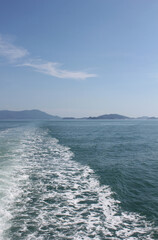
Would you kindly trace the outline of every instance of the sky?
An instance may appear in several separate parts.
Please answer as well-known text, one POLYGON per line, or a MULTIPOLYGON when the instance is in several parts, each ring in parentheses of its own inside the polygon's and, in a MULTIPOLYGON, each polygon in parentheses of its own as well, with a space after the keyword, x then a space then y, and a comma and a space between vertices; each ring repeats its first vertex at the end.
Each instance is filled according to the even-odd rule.
POLYGON ((25 1, 19 0, 0 0, 0 110, 13 110, 38 109, 54 115, 65 117, 79 117, 96 116, 104 114, 116 113, 132 117, 147 116, 158 116, 158 0, 44 0, 29 0, 25 1))

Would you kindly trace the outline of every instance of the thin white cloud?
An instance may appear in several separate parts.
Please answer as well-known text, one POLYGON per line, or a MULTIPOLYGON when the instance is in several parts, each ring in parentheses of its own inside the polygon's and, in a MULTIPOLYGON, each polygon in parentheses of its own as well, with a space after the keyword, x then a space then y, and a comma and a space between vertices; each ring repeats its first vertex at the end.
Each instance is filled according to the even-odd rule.
POLYGON ((59 64, 58 63, 50 62, 43 63, 35 62, 28 62, 21 65, 23 66, 27 66, 32 68, 38 71, 39 72, 55 77, 59 78, 72 79, 80 79, 82 80, 93 77, 96 77, 96 74, 90 74, 85 72, 77 71, 73 71, 63 70, 59 68, 59 64))
POLYGON ((41 60, 34 59, 30 60, 31 59, 26 58, 29 53, 27 50, 21 47, 18 47, 14 45, 4 37, 5 36, 0 35, 0 56, 5 57, 10 63, 14 64, 16 63, 15 67, 16 66, 21 66, 30 67, 37 71, 50 76, 58 78, 69 79, 80 79, 82 80, 93 77, 96 77, 96 74, 90 74, 83 71, 72 71, 64 70, 60 68, 60 64, 53 62, 45 62, 41 60), (18 60, 21 60, 21 64, 17 64, 18 60))
POLYGON ((2 56, 6 58, 10 61, 14 61, 22 58, 28 55, 28 51, 25 49, 21 47, 18 47, 14 45, 8 41, 3 37, 0 34, 0 56, 2 56))

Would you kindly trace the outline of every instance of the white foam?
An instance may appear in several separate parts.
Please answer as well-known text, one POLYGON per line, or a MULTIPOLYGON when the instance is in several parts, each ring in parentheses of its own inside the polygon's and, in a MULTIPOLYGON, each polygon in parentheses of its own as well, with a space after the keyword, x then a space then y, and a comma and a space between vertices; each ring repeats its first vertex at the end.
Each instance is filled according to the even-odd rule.
POLYGON ((1 163, 0 170, 0 239, 6 239, 3 235, 6 229, 10 228, 10 224, 9 220, 12 218, 12 214, 10 210, 9 211, 10 206, 14 203, 15 198, 19 195, 19 191, 17 187, 18 175, 16 180, 14 176, 16 174, 15 173, 19 167, 19 164, 16 164, 16 157, 15 159, 16 153, 14 146, 15 147, 17 146, 17 142, 18 138, 15 136, 19 133, 12 129, 8 129, 2 132, 2 130, 0 136, 1 147, 3 151, 1 152, 0 153, 0 159, 1 163), (4 149, 5 147, 5 151, 4 153, 4 149))
POLYGON ((49 239, 74 239, 76 240, 83 239, 128 239, 132 240, 139 239, 152 239, 152 225, 144 218, 137 214, 122 211, 119 205, 119 201, 115 200, 111 189, 107 186, 101 186, 94 172, 90 167, 82 165, 72 160, 73 154, 68 147, 63 146, 55 139, 48 136, 47 132, 42 132, 42 130, 35 129, 25 130, 22 137, 17 149, 12 152, 15 163, 11 171, 10 179, 6 188, 5 193, 7 197, 9 196, 7 204, 1 204, 3 211, 3 221, 4 225, 0 222, 2 231, 1 236, 5 233, 6 229, 10 227, 8 224, 10 219, 10 224, 15 223, 19 231, 12 233, 14 237, 19 236, 20 239, 25 239, 29 240, 38 239, 48 239, 48 235, 53 237, 49 239), (18 215, 21 220, 19 223, 15 221, 18 215), (10 185, 13 190, 10 195, 10 185), (29 229, 30 226, 35 229, 31 231, 29 229), (16 209, 12 206, 17 203, 16 209), (9 207, 6 207, 9 202, 9 207))

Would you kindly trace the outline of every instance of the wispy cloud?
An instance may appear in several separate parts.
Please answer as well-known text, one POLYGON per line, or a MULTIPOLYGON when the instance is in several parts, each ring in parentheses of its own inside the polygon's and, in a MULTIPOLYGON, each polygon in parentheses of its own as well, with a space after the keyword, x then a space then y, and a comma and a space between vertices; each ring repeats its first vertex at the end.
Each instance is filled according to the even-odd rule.
POLYGON ((0 34, 0 56, 2 56, 6 58, 10 61, 14 61, 22 58, 28 55, 28 51, 25 49, 21 47, 18 47, 14 45, 7 40, 3 37, 0 34))
POLYGON ((59 78, 72 79, 80 79, 82 80, 93 77, 96 77, 96 74, 90 74, 85 72, 79 71, 72 71, 64 70, 60 69, 60 64, 52 62, 41 63, 37 62, 28 62, 21 65, 23 66, 27 66, 32 68, 38 71, 39 72, 55 77, 59 78))
POLYGON ((21 47, 18 47, 14 45, 9 41, 1 35, 0 36, 0 56, 4 57, 17 67, 18 66, 28 67, 32 68, 37 71, 50 76, 58 78, 69 79, 80 79, 82 80, 93 77, 96 77, 96 74, 93 74, 87 73, 83 71, 72 71, 61 69, 59 63, 43 61, 44 60, 39 60, 32 58, 31 60, 27 57, 29 53, 27 50, 21 47), (17 64, 19 59, 21 60, 21 64, 17 64))

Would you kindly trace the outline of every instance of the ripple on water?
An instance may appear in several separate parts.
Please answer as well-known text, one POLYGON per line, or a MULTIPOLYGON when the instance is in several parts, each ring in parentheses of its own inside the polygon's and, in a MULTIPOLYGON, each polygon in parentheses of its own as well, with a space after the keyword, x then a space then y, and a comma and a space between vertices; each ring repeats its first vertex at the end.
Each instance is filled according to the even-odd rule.
POLYGON ((22 138, 20 138, 18 145, 10 152, 10 156, 14 156, 14 165, 11 171, 6 191, 4 191, 6 197, 13 195, 8 199, 7 204, 1 205, 1 210, 7 209, 3 212, 5 227, 1 224, 3 230, 1 233, 4 239, 25 239, 29 240, 38 239, 79 239, 128 239, 132 240, 137 239, 152 239, 152 224, 146 221, 146 219, 138 214, 122 211, 119 205, 119 201, 116 201, 111 190, 108 186, 101 186, 93 170, 89 167, 73 161, 73 154, 69 148, 59 144, 58 140, 51 138, 48 133, 38 129, 31 129, 23 132, 22 138))

